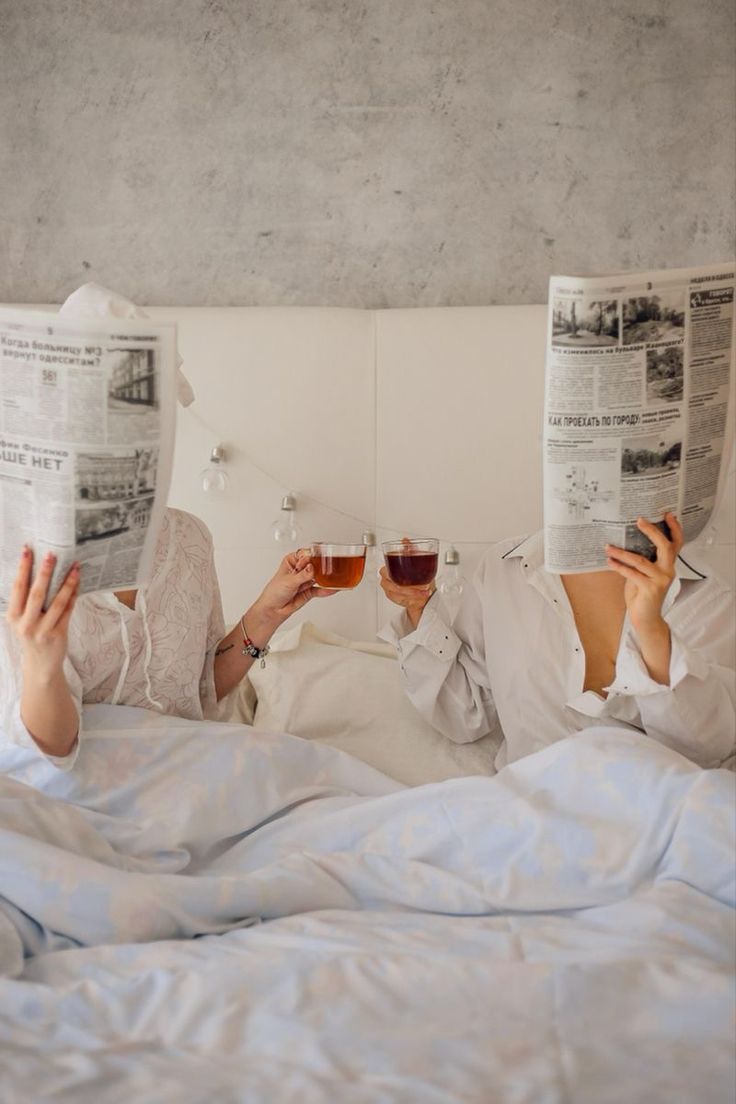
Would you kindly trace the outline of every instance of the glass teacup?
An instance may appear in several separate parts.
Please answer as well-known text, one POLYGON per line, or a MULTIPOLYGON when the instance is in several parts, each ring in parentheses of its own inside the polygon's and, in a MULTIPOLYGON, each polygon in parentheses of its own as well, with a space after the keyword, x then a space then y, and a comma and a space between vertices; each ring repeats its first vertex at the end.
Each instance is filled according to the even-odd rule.
POLYGON ((405 539, 383 542, 382 547, 387 570, 392 581, 399 586, 418 586, 430 584, 436 576, 438 565, 439 543, 437 538, 405 539))
POLYGON ((314 580, 317 586, 326 589, 352 589, 360 583, 364 573, 366 557, 366 546, 362 544, 340 544, 328 542, 314 542, 303 550, 307 553, 314 570, 314 580))

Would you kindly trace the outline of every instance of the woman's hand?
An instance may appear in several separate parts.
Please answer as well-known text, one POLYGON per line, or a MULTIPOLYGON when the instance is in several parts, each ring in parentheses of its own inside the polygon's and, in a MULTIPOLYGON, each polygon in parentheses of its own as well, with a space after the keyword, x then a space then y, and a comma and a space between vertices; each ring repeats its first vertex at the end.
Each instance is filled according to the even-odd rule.
POLYGON ((386 568, 382 567, 380 571, 380 585, 387 598, 392 602, 405 608, 410 621, 415 629, 419 623, 424 608, 436 589, 434 582, 420 586, 399 586, 391 580, 386 568))
POLYGON ((629 618, 638 636, 643 658, 652 677, 662 684, 668 684, 671 644, 669 629, 662 615, 662 604, 675 576, 675 562, 684 542, 682 529, 676 517, 671 512, 664 515, 671 534, 671 540, 654 524, 642 518, 637 520, 638 529, 652 541, 656 549, 656 559, 653 563, 644 556, 606 544, 608 567, 615 571, 625 579, 624 597, 629 618))
POLYGON ((29 547, 24 546, 9 599, 7 619, 21 644, 25 677, 31 676, 41 682, 48 682, 61 673, 66 652, 69 622, 79 592, 80 578, 80 566, 78 562, 72 565, 53 599, 44 612, 52 576, 57 560, 56 556, 49 552, 43 558, 36 579, 32 582, 33 555, 29 547))
POLYGON ((256 644, 262 647, 276 629, 314 597, 327 597, 337 594, 337 590, 317 587, 314 581, 314 570, 309 560, 309 553, 301 549, 285 556, 275 574, 251 608, 243 617, 249 634, 256 644))
POLYGON ((66 654, 69 624, 80 587, 80 564, 74 563, 45 611, 43 607, 47 600, 56 558, 52 553, 45 554, 35 580, 31 583, 33 560, 32 551, 25 545, 9 599, 7 619, 21 644, 23 681, 20 704, 21 719, 38 746, 46 754, 63 757, 71 752, 77 739, 79 716, 64 675, 63 665, 66 654))
POLYGON ((637 528, 651 540, 656 549, 656 560, 652 562, 642 555, 621 549, 611 545, 606 545, 609 567, 625 578, 625 601, 630 620, 638 632, 657 625, 661 620, 662 603, 675 576, 675 562, 683 544, 683 536, 680 524, 671 512, 664 516, 673 539, 668 538, 656 525, 642 518, 637 519, 637 528))
POLYGON ((246 611, 241 620, 218 645, 215 653, 214 676, 218 702, 236 686, 253 664, 252 656, 245 654, 241 645, 243 628, 256 648, 264 649, 275 631, 294 613, 314 597, 328 597, 336 594, 337 590, 318 588, 314 582, 314 570, 309 561, 309 553, 301 549, 284 557, 277 571, 254 604, 246 611))

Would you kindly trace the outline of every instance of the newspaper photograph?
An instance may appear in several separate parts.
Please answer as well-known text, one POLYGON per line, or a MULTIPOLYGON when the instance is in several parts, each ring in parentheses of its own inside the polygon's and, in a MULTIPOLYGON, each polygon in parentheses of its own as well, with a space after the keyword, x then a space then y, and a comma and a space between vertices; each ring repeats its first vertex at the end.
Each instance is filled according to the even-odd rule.
POLYGON ((0 507, 2 554, 0 565, 0 610, 6 609, 23 544, 31 546, 36 567, 49 550, 58 557, 50 592, 53 596, 74 560, 81 562, 81 592, 135 588, 147 580, 169 490, 174 445, 176 326, 139 320, 61 319, 57 314, 27 310, 0 310, 0 507))
POLYGON ((670 510, 681 520, 686 543, 698 536, 709 522, 728 459, 727 425, 732 420, 735 264, 731 262, 703 267, 591 278, 554 276, 550 281, 545 385, 544 446, 545 567, 552 573, 575 573, 605 569, 607 542, 653 558, 654 546, 635 526, 642 516, 668 530, 663 516, 670 510))

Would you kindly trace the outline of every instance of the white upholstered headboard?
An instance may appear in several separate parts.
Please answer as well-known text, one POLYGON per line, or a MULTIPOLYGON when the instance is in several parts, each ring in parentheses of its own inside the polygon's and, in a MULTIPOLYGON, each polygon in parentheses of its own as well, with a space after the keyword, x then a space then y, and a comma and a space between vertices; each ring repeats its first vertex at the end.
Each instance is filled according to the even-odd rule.
MULTIPOLYGON (((546 308, 522 306, 469 309, 403 310, 375 312, 327 309, 196 309, 151 311, 178 320, 180 352, 197 397, 194 406, 180 410, 171 503, 199 514, 213 530, 227 620, 233 620, 252 599, 273 570, 280 552, 270 534, 284 492, 296 492, 304 539, 359 539, 363 528, 375 529, 378 540, 404 534, 437 536, 460 547, 464 574, 470 575, 488 542, 532 530, 541 523, 541 419, 546 308), (228 449, 229 498, 211 502, 199 491, 198 476, 213 445, 221 443, 228 449)), ((357 590, 309 606, 305 616, 350 637, 372 638, 389 611, 381 592, 365 581, 357 590)))
MULTIPOLYGON (((488 542, 532 531, 542 523, 541 444, 546 306, 369 311, 320 308, 147 308, 152 317, 177 321, 184 369, 196 392, 195 404, 178 412, 177 442, 170 503, 201 516, 213 533, 226 617, 232 623, 257 595, 283 553, 270 534, 283 493, 296 493, 303 540, 356 540, 365 527, 374 529, 379 540, 402 534, 437 536, 460 547, 463 573, 469 577, 488 542), (205 497, 198 480, 214 444, 227 447, 228 496, 222 500, 205 497)), ((354 590, 308 606, 304 616, 347 636, 370 640, 390 607, 371 581, 354 590)), ((707 551, 723 575, 734 574, 734 474, 714 520, 714 541, 707 551)))

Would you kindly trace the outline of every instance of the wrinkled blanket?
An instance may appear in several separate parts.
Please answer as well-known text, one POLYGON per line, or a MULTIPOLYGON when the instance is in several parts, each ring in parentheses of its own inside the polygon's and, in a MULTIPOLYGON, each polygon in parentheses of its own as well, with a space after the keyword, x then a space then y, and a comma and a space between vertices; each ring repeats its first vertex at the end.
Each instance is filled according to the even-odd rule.
POLYGON ((0 962, 8 978, 0 989, 0 1043, 6 1046, 2 1101, 36 1098, 80 1100, 123 1101, 133 1089, 145 1100, 344 1101, 717 1101, 733 1084, 734 778, 727 771, 703 771, 654 742, 618 729, 595 728, 503 769, 496 777, 473 777, 408 789, 335 750, 292 737, 235 726, 156 717, 141 710, 91 706, 86 715, 86 738, 74 773, 63 774, 30 753, 13 751, 0 780, 0 962), (176 1095, 185 1076, 192 1095, 176 1095))

